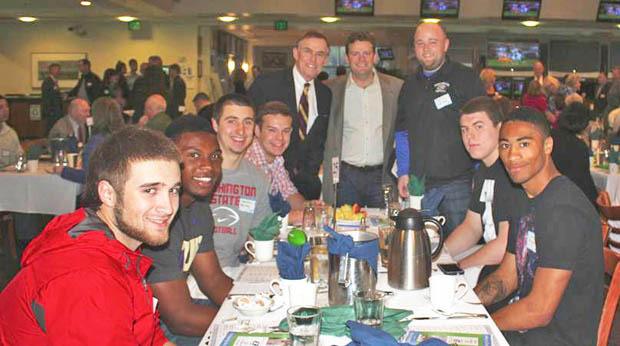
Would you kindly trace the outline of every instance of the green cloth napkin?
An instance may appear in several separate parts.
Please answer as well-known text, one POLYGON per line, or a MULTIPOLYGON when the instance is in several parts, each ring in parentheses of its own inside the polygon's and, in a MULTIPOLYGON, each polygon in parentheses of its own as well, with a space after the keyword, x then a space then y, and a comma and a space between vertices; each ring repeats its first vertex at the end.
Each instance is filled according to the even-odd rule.
MULTIPOLYGON (((346 336, 350 337, 350 331, 345 322, 351 320, 355 320, 355 314, 353 305, 339 305, 335 306, 321 308, 321 334, 337 336, 346 336)), ((406 328, 410 321, 398 322, 400 320, 414 313, 410 310, 386 308, 384 310, 384 318, 382 330, 388 333, 397 339, 404 335, 406 328)), ((286 318, 279 323, 279 329, 288 331, 288 324, 286 318)))
POLYGON ((281 227, 281 221, 278 220, 278 214, 273 213, 265 217, 257 227, 251 228, 249 232, 254 240, 263 241, 271 240, 275 239, 278 235, 281 227))

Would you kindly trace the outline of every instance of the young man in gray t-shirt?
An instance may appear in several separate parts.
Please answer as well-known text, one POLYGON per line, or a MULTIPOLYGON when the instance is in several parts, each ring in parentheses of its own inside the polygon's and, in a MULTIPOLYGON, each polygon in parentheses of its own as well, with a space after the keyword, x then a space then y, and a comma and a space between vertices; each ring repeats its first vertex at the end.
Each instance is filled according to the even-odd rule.
POLYGON ((220 264, 224 267, 239 266, 239 261, 238 257, 247 238, 250 228, 258 225, 271 211, 267 194, 269 185, 266 176, 243 157, 252 142, 255 122, 254 117, 255 113, 251 101, 243 95, 235 94, 230 94, 223 97, 216 103, 212 120, 213 127, 217 133, 217 137, 223 156, 222 173, 222 181, 211 199, 211 206, 215 222, 214 235, 215 248, 220 264))

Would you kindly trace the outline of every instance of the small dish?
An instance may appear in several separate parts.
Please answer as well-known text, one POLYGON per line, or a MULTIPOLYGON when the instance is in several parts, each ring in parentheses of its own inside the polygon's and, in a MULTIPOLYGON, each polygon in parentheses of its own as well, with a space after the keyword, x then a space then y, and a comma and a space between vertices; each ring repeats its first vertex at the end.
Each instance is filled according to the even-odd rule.
POLYGON ((261 294, 257 294, 252 296, 241 296, 237 298, 233 301, 233 307, 239 311, 242 315, 250 317, 262 316, 271 310, 274 306, 274 301, 266 295, 261 294))
POLYGON ((337 220, 336 225, 342 227, 355 227, 359 228, 361 224, 361 220, 337 220))

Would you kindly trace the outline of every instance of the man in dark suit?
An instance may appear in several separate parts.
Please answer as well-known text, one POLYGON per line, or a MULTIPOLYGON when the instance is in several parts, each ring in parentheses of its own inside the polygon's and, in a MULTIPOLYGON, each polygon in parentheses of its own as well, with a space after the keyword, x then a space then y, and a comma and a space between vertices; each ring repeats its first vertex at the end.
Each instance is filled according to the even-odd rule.
POLYGON ((49 75, 44 80, 41 87, 42 95, 42 101, 41 108, 43 117, 46 122, 46 135, 52 127, 63 115, 61 92, 58 83, 58 77, 60 73, 61 67, 58 63, 53 63, 48 66, 49 75))
POLYGON ((181 70, 179 64, 174 64, 170 66, 169 73, 170 73, 169 80, 169 88, 168 107, 166 112, 170 117, 175 118, 183 114, 185 110, 186 85, 184 81, 181 76, 181 70))
POLYGON ((318 199, 321 192, 321 184, 318 174, 323 158, 332 95, 328 87, 319 82, 316 78, 329 57, 329 46, 326 38, 323 34, 310 30, 299 39, 293 53, 295 64, 293 68, 266 74, 261 74, 252 85, 248 93, 255 105, 259 106, 269 101, 282 101, 292 110, 296 110, 293 121, 293 130, 289 147, 284 154, 285 166, 294 184, 298 190, 307 200, 318 199))
POLYGON ((96 74, 91 71, 91 62, 87 59, 81 59, 78 63, 78 68, 81 74, 80 79, 75 87, 67 94, 71 97, 76 97, 84 99, 91 103, 97 98, 102 95, 103 87, 102 81, 96 74))

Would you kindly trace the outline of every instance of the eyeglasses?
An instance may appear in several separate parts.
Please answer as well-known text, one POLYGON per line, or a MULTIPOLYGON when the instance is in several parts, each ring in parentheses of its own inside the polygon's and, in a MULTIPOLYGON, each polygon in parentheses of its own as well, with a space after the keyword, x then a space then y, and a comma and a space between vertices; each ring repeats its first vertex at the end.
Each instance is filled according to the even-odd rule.
POLYGON ((301 49, 301 54, 305 57, 315 57, 319 59, 326 59, 328 55, 328 52, 323 51, 319 51, 315 52, 311 49, 306 47, 302 48, 301 49))

